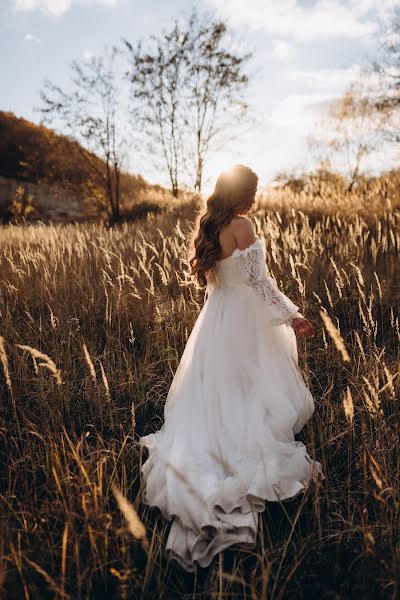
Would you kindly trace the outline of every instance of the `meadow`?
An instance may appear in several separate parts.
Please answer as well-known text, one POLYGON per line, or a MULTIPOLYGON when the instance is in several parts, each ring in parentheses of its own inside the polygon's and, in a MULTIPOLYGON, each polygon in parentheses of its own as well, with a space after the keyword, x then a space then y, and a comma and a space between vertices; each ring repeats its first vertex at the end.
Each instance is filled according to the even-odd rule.
POLYGON ((156 509, 142 504, 140 466, 145 457, 138 445, 138 438, 162 426, 164 401, 188 337, 204 300, 204 292, 188 284, 186 256, 187 238, 196 206, 188 204, 110 229, 99 223, 56 225, 5 225, 0 228, 0 472, 0 596, 9 599, 117 599, 190 598, 301 599, 398 598, 400 569, 399 341, 400 263, 400 210, 375 195, 376 206, 352 196, 350 204, 331 203, 329 210, 302 202, 260 202, 251 215, 258 234, 266 239, 267 263, 282 290, 298 304, 317 330, 314 339, 298 339, 300 368, 315 398, 315 414, 296 439, 304 441, 311 456, 322 462, 326 478, 292 501, 268 503, 261 520, 257 546, 252 550, 233 548, 224 552, 207 568, 190 575, 162 556, 168 525, 156 509))

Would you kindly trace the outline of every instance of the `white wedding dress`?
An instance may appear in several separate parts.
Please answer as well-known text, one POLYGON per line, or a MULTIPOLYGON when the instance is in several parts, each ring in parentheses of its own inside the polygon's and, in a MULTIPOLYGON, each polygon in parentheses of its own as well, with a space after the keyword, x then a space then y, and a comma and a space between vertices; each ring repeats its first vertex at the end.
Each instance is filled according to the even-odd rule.
POLYGON ((318 477, 325 479, 320 462, 310 459, 304 444, 293 439, 314 413, 314 400, 298 369, 297 343, 290 319, 299 314, 297 306, 279 290, 266 268, 264 243, 258 238, 245 250, 236 249, 232 255, 220 261, 216 281, 207 285, 206 300, 189 337, 169 391, 164 410, 164 424, 158 431, 140 438, 140 445, 148 448, 149 456, 141 467, 144 503, 159 508, 165 518, 173 520, 165 547, 165 555, 174 559, 188 571, 194 571, 198 564, 203 567, 208 566, 217 553, 234 544, 251 547, 255 545, 258 526, 258 514, 264 510, 266 501, 277 501, 294 497, 318 477))

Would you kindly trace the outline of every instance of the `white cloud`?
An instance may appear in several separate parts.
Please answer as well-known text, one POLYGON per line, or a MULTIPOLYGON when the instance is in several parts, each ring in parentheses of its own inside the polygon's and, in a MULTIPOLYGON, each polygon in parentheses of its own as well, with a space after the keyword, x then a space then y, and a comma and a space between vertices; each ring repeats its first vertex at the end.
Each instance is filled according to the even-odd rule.
POLYGON ((389 15, 396 6, 398 6, 398 0, 352 0, 351 3, 355 11, 362 15, 367 13, 370 11, 376 12, 379 16, 383 18, 389 15))
POLYGON ((13 6, 16 11, 22 11, 26 12, 31 11, 38 11, 44 14, 58 17, 63 15, 70 9, 72 5, 85 4, 109 6, 111 7, 117 4, 118 0, 13 0, 13 6))
POLYGON ((30 42, 39 43, 40 43, 41 39, 36 36, 29 33, 27 33, 24 37, 25 40, 30 42))
POLYGON ((289 58, 293 55, 293 49, 292 47, 287 41, 283 40, 277 40, 274 45, 273 51, 273 55, 279 59, 281 60, 285 60, 289 58))
POLYGON ((291 133, 297 136, 302 136, 308 131, 315 119, 315 115, 313 107, 332 99, 331 93, 298 93, 287 95, 276 108, 271 111, 266 120, 267 125, 274 128, 285 128, 290 129, 291 133))
POLYGON ((283 75, 287 79, 295 82, 306 93, 318 93, 327 94, 328 98, 309 107, 317 114, 321 114, 327 111, 329 107, 330 101, 339 101, 345 92, 353 88, 355 93, 371 97, 380 95, 383 89, 388 88, 384 82, 384 78, 373 72, 368 73, 364 73, 361 66, 356 63, 346 68, 318 69, 303 70, 299 69, 286 70, 283 75))
POLYGON ((54 16, 60 16, 66 12, 70 8, 71 4, 71 0, 14 0, 14 6, 17 11, 27 11, 38 10, 46 14, 50 14, 54 16))
POLYGON ((300 135, 312 130, 317 120, 326 117, 332 106, 340 101, 345 91, 351 89, 351 84, 355 84, 354 90, 356 94, 364 94, 371 98, 381 93, 382 81, 376 74, 372 74, 360 76, 361 68, 357 63, 347 68, 304 70, 299 69, 286 71, 285 75, 287 79, 294 81, 302 88, 302 93, 289 94, 275 111, 269 120, 270 124, 277 124, 281 126, 290 127, 300 135))
POLYGON ((333 93, 342 90, 354 81, 360 79, 361 69, 359 64, 354 64, 346 68, 314 69, 307 70, 297 69, 286 70, 283 74, 286 79, 296 82, 307 88, 317 89, 318 91, 325 90, 329 90, 333 93))
MULTIPOLYGON (((337 38, 358 38, 371 34, 377 30, 376 20, 371 16, 371 12, 377 12, 376 1, 370 0, 352 0, 348 3, 338 0, 318 0, 311 6, 305 6, 298 0, 248 0, 244 3, 240 0, 206 0, 235 25, 241 25, 246 22, 251 29, 263 31, 270 34, 288 36, 300 42, 309 42, 316 39, 337 38)), ((382 0, 382 6, 393 4, 394 0, 382 0)))

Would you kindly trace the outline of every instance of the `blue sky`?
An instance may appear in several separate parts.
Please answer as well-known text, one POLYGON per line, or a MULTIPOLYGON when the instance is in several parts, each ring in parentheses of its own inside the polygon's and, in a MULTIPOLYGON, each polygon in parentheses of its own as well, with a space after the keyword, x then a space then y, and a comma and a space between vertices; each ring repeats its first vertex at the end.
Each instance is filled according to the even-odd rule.
MULTIPOLYGON (((396 0, 219 0, 201 0, 196 3, 199 9, 211 10, 226 20, 231 32, 231 39, 242 52, 252 49, 256 52, 249 67, 258 73, 246 93, 246 98, 252 109, 256 123, 252 129, 211 156, 205 171, 205 191, 210 191, 219 172, 235 162, 248 163, 260 176, 260 185, 268 183, 276 172, 282 169, 301 169, 313 166, 304 140, 323 113, 327 101, 340 96, 370 57, 375 56, 379 38, 378 18, 386 18, 396 0)), ((32 109, 40 104, 39 92, 46 77, 60 86, 69 87, 70 61, 101 52, 105 44, 118 43, 122 36, 132 41, 159 33, 173 24, 173 20, 188 14, 194 4, 184 0, 148 0, 144 3, 137 0, 0 0, 0 60, 1 78, 0 109, 10 111, 35 122, 40 122, 40 115, 32 109)), ((168 175, 155 171, 145 156, 131 156, 131 170, 142 173, 149 181, 168 185, 168 175)), ((373 164, 378 169, 388 165, 389 157, 380 151, 373 158, 373 164)))

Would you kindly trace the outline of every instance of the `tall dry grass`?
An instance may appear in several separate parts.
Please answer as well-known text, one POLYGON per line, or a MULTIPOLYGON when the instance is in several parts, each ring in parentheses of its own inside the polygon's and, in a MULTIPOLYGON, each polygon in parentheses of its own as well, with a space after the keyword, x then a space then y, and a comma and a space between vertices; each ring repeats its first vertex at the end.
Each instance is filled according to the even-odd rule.
POLYGON ((0 228, 0 470, 0 596, 13 599, 158 598, 396 598, 400 560, 399 513, 399 386, 400 214, 384 206, 380 213, 307 214, 300 208, 285 211, 258 209, 253 216, 258 233, 266 238, 269 266, 280 285, 315 325, 316 337, 308 340, 298 339, 300 363, 316 400, 315 415, 299 435, 313 456, 323 463, 326 480, 292 502, 269 503, 261 519, 258 543, 254 550, 228 549, 209 567, 192 576, 164 559, 163 548, 168 527, 156 509, 149 509, 141 501, 139 437, 161 427, 165 398, 188 336, 203 302, 203 293, 182 284, 188 221, 176 213, 164 213, 110 230, 98 224, 0 228))

